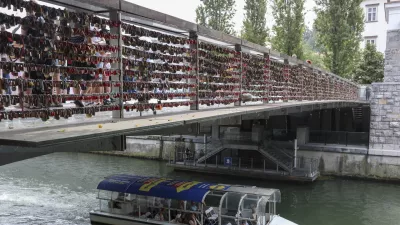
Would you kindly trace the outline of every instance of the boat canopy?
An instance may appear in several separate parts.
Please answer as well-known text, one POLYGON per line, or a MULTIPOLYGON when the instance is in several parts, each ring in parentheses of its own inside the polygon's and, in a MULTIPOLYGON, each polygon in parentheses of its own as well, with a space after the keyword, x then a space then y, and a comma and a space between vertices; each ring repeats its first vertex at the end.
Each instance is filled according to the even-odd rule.
POLYGON ((99 183, 97 189, 102 190, 116 192, 146 196, 152 196, 161 198, 182 200, 186 201, 203 202, 207 194, 211 191, 230 192, 263 196, 267 198, 271 202, 280 202, 280 191, 277 189, 270 189, 244 186, 230 185, 191 181, 175 180, 167 178, 140 176, 121 174, 119 175, 115 175, 109 176, 99 183))

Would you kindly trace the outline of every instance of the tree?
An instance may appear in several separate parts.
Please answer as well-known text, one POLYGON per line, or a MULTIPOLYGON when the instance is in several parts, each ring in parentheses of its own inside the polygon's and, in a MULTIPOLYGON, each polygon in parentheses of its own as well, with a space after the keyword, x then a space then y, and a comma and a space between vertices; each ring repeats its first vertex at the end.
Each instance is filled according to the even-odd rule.
POLYGON ((364 24, 363 21, 363 11, 360 6, 361 0, 316 0, 317 5, 316 10, 317 17, 314 23, 317 33, 317 41, 320 46, 324 47, 325 65, 334 73, 341 76, 350 78, 358 59, 360 42, 364 24))
POLYGON ((308 45, 311 49, 312 50, 319 53, 323 52, 323 50, 320 45, 319 47, 317 44, 317 34, 314 28, 311 28, 311 29, 307 26, 306 25, 305 30, 303 36, 303 38, 304 44, 308 45))
POLYGON ((243 23, 242 38, 248 41, 264 46, 268 35, 268 30, 266 26, 267 1, 268 0, 246 0, 244 9, 245 11, 245 17, 243 23))
POLYGON ((373 82, 382 82, 384 75, 384 57, 382 53, 377 51, 375 45, 371 44, 367 44, 365 48, 362 53, 362 57, 360 63, 355 71, 354 77, 354 81, 363 84, 370 84, 373 82))
POLYGON ((291 56, 294 54, 299 58, 303 58, 302 45, 304 29, 305 29, 304 18, 304 6, 305 0, 272 0, 272 8, 275 24, 272 29, 274 34, 272 38, 272 47, 276 50, 291 56))
POLYGON ((329 69, 325 67, 324 62, 324 56, 319 52, 314 50, 312 47, 309 43, 304 42, 303 45, 303 59, 305 60, 309 60, 313 63, 312 64, 322 69, 330 71, 329 70, 329 69))
POLYGON ((234 35, 235 33, 234 28, 234 24, 232 20, 236 12, 235 8, 235 0, 204 0, 202 4, 197 7, 196 12, 196 22, 199 24, 215 30, 221 31, 228 34, 234 35))

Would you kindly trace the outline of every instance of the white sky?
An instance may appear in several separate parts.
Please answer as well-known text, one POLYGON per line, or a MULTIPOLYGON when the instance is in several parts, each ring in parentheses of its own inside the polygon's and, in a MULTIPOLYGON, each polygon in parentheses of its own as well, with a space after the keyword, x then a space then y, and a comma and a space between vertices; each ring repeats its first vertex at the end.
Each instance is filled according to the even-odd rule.
MULTIPOLYGON (((195 22, 195 16, 196 18, 195 10, 201 2, 200 0, 126 0, 131 2, 142 6, 148 8, 167 14, 186 20, 191 22, 195 22)), ((234 20, 236 28, 235 27, 236 31, 240 31, 242 26, 242 22, 244 17, 244 9, 245 0, 236 0, 236 14, 234 20)), ((307 26, 312 26, 314 20, 316 16, 312 9, 315 5, 314 0, 306 0, 305 9, 306 7, 306 12, 305 21, 307 26)), ((267 19, 268 23, 268 27, 271 27, 273 23, 273 19, 270 6, 268 9, 268 15, 267 19)))

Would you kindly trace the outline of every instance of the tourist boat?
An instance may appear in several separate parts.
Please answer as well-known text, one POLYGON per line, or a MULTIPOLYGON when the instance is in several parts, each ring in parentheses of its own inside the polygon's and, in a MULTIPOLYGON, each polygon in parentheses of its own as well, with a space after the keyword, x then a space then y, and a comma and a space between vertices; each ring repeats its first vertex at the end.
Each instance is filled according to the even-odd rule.
POLYGON ((128 175, 110 175, 98 184, 98 197, 100 205, 98 210, 90 212, 91 225, 140 225, 144 224, 165 225, 181 224, 196 225, 297 225, 292 222, 283 218, 276 214, 276 203, 281 201, 280 191, 276 189, 270 189, 237 185, 216 184, 203 182, 175 180, 167 178, 147 177, 128 175))

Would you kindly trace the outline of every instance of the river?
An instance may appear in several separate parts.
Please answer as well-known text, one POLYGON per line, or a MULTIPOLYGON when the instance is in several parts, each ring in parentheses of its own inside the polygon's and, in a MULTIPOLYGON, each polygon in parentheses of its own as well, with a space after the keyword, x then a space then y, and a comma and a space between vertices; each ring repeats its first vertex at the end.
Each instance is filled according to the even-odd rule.
POLYGON ((282 203, 278 204, 277 212, 284 217, 302 225, 393 225, 400 224, 400 195, 399 186, 395 184, 338 179, 331 179, 303 185, 299 184, 252 180, 175 172, 165 166, 164 162, 109 156, 79 153, 56 153, 11 164, 0 167, 0 225, 26 224, 55 225, 90 224, 89 211, 98 207, 98 202, 96 198, 96 185, 104 177, 111 174, 122 173, 141 175, 167 176, 173 178, 195 179, 202 181, 221 182, 235 184, 245 184, 280 189, 282 193, 282 203))

